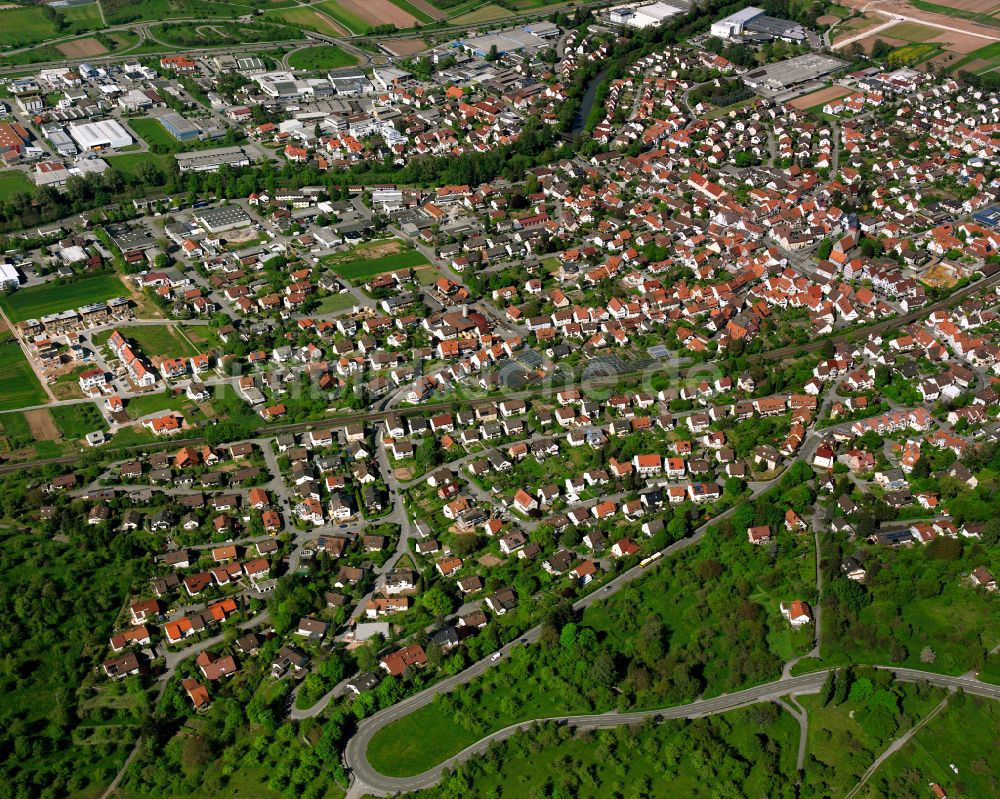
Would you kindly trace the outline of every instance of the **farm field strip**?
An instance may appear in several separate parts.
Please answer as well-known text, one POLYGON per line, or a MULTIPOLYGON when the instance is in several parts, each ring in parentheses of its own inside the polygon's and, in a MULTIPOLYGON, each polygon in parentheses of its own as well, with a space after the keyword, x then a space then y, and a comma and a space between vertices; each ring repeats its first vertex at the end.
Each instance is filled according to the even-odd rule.
POLYGON ((20 346, 9 331, 0 334, 0 410, 9 410, 46 402, 47 396, 43 388, 20 346))

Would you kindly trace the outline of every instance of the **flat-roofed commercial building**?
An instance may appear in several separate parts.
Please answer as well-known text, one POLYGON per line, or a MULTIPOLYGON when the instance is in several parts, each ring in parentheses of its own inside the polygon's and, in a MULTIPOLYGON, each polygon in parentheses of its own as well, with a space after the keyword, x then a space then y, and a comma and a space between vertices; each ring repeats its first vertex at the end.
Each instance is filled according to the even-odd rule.
POLYGON ((121 124, 114 120, 102 120, 94 122, 70 124, 68 128, 69 134, 81 150, 85 151, 123 148, 133 143, 132 137, 121 124))
POLYGON ((253 221, 249 215, 238 206, 224 206, 216 208, 209 208, 198 211, 194 215, 194 220, 205 230, 209 233, 218 233, 251 225, 253 221))
POLYGON ((198 138, 201 132, 200 128, 192 122, 176 112, 168 112, 159 117, 160 124, 172 135, 179 140, 186 141, 198 138))
POLYGON ((252 160, 243 148, 237 146, 198 151, 189 153, 180 153, 175 156, 181 172, 194 172, 216 171, 224 165, 234 168, 249 166, 252 160))
POLYGON ((12 265, 5 263, 0 263, 0 287, 4 290, 12 290, 17 288, 20 284, 20 277, 17 268, 12 265))

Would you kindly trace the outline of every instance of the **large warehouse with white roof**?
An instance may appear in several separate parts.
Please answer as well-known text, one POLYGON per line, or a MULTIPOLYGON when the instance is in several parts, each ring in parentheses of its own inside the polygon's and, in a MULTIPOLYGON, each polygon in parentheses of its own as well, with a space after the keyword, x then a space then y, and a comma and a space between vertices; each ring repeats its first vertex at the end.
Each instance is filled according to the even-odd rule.
POLYGON ((114 120, 103 120, 100 121, 70 125, 68 129, 69 134, 82 151, 113 149, 122 148, 133 143, 132 137, 121 124, 114 120))

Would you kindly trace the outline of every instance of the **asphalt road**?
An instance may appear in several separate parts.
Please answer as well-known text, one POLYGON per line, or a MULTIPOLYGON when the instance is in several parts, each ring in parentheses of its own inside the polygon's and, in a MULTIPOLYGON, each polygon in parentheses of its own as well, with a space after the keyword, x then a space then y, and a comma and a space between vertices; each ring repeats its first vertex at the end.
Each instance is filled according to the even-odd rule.
MULTIPOLYGON (((487 749, 492 742, 505 739, 539 721, 556 721, 578 729, 595 729, 642 723, 649 719, 659 720, 701 717, 721 713, 788 695, 818 693, 829 670, 825 670, 797 677, 786 678, 733 693, 674 707, 626 713, 613 712, 596 715, 571 715, 531 720, 512 725, 488 735, 440 764, 420 774, 404 778, 386 777, 372 768, 365 757, 367 746, 376 732, 388 723, 406 715, 412 710, 405 701, 362 722, 357 733, 349 742, 345 751, 345 759, 359 788, 375 794, 386 794, 423 789, 435 785, 444 771, 487 749)), ((1000 687, 965 677, 953 677, 914 670, 878 666, 893 672, 896 680, 906 682, 923 682, 950 689, 962 688, 966 693, 1000 701, 1000 687)))

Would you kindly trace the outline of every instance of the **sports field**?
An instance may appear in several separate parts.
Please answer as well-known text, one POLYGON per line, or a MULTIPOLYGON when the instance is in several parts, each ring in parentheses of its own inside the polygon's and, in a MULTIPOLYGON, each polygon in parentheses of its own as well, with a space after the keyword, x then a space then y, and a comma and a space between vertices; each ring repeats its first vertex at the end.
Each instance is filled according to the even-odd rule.
POLYGON ((128 294, 126 289, 116 274, 101 274, 81 279, 67 284, 52 283, 17 290, 10 295, 0 298, 0 305, 12 323, 39 317, 128 294))
POLYGON ((8 330, 0 334, 0 410, 14 409, 46 402, 47 396, 21 349, 8 330))

